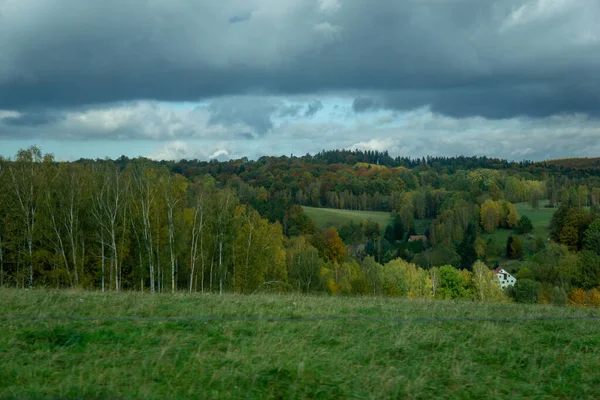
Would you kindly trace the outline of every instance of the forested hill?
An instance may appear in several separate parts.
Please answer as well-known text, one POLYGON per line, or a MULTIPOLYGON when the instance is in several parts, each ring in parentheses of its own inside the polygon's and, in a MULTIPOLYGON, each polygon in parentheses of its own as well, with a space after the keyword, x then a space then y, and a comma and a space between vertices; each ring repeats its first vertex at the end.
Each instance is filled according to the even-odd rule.
POLYGON ((545 161, 541 163, 547 167, 554 168, 558 167, 568 171, 583 170, 592 172, 596 172, 600 171, 600 156, 595 158, 572 158, 558 159, 545 161))
MULTIPOLYGON (((328 167, 332 165, 345 166, 367 165, 394 168, 401 168, 419 171, 434 171, 440 174, 452 174, 460 170, 469 170, 483 169, 502 170, 517 174, 528 174, 538 178, 550 174, 568 173, 572 177, 600 176, 600 158, 577 158, 550 160, 535 162, 528 160, 523 160, 519 162, 484 156, 463 156, 449 157, 431 156, 416 158, 401 156, 392 158, 387 151, 337 150, 323 151, 313 155, 308 154, 301 156, 265 156, 255 160, 244 158, 225 161, 212 160, 208 161, 191 160, 169 161, 155 161, 156 164, 168 166, 171 171, 190 177, 208 174, 215 176, 222 174, 242 174, 248 170, 259 170, 267 172, 271 169, 281 169, 286 165, 291 169, 303 168, 309 171, 316 170, 321 171, 323 167, 328 167)), ((118 165, 124 166, 132 160, 127 157, 123 156, 114 161, 118 165)), ((79 163, 97 162, 102 160, 79 159, 79 163)))
POLYGON ((71 163, 60 162, 33 146, 0 163, 0 285, 26 287, 47 286, 121 290, 241 292, 250 293, 275 283, 279 290, 357 294, 501 300, 510 296, 518 301, 565 303, 576 290, 580 304, 600 304, 600 292, 593 292, 600 283, 600 176, 591 168, 576 169, 559 163, 510 162, 486 157, 459 157, 391 158, 387 152, 333 151, 304 156, 263 157, 257 160, 155 162, 147 159, 81 160, 71 163), (492 283, 491 266, 502 265, 519 279, 514 292, 498 293, 492 283))

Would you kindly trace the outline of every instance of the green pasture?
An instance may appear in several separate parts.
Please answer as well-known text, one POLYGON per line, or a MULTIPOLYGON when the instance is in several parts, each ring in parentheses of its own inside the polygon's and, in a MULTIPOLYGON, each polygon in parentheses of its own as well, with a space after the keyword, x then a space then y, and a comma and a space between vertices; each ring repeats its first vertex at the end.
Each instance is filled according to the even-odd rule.
POLYGON ((372 399, 395 398, 426 399, 464 399, 597 398, 600 385, 600 324, 598 320, 517 320, 534 317, 600 317, 600 311, 546 306, 376 298, 355 298, 290 295, 158 295, 134 293, 101 293, 70 291, 0 289, 0 398, 127 398, 172 399, 176 398, 321 399, 372 399), (196 318, 200 317, 237 318, 241 316, 282 317, 288 321, 249 320, 194 321, 124 320, 119 317, 158 318, 196 318), (62 315, 114 319, 101 321, 15 319, 22 316, 62 315), (373 319, 301 320, 307 317, 364 315, 373 319), (404 319, 396 322, 376 318, 404 319))
POLYGON ((315 223, 320 228, 334 227, 338 228, 352 221, 359 223, 362 221, 371 220, 379 224, 383 231, 390 222, 391 216, 390 212, 364 211, 356 211, 336 209, 326 208, 319 208, 303 206, 305 212, 315 223))

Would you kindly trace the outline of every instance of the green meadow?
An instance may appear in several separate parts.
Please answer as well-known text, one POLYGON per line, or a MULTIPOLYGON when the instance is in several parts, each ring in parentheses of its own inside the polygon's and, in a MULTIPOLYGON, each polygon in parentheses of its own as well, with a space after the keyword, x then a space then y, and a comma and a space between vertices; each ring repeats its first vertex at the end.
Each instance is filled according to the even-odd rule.
POLYGON ((107 293, 71 291, 0 289, 0 398, 250 398, 254 399, 341 398, 371 399, 392 398, 487 398, 597 398, 600 381, 600 321, 580 319, 523 321, 507 321, 503 318, 600 316, 599 310, 542 306, 380 298, 355 298, 289 295, 158 295, 135 293, 107 293), (239 320, 206 321, 114 320, 95 321, 10 319, 6 315, 37 316, 62 315, 104 318, 133 317, 151 318, 170 317, 182 318, 259 316, 289 318, 285 321, 239 320), (404 321, 353 319, 302 320, 306 317, 357 315, 378 318, 400 318, 404 321), (477 318, 497 318, 501 320, 473 320, 477 318))
POLYGON ((338 228, 352 221, 358 223, 361 221, 371 220, 379 224, 383 231, 390 222, 391 214, 387 212, 365 211, 356 211, 336 209, 326 208, 319 208, 303 206, 305 212, 315 223, 320 228, 325 228, 332 227, 338 228))
POLYGON ((532 222, 534 228, 532 232, 525 234, 520 234, 516 231, 511 229, 498 229, 491 233, 483 233, 482 238, 487 242, 490 238, 496 248, 497 252, 502 252, 502 255, 498 257, 491 257, 492 260, 500 262, 504 265, 509 267, 510 271, 515 269, 510 266, 517 263, 513 260, 510 260, 505 257, 504 253, 507 241, 509 236, 517 236, 522 240, 526 253, 530 254, 534 252, 535 242, 537 237, 542 238, 546 244, 550 236, 549 225, 556 208, 546 208, 541 205, 538 209, 534 209, 529 203, 517 203, 515 206, 519 216, 527 216, 532 222))

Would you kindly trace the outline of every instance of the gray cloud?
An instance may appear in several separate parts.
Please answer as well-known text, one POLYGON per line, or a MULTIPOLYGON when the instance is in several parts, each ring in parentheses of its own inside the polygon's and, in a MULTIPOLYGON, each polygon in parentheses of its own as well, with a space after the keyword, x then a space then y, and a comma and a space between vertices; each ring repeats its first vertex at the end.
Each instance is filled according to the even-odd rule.
POLYGON ((53 124, 58 122, 64 118, 61 113, 55 113, 47 111, 42 111, 40 112, 28 112, 13 116, 9 116, 2 119, 3 124, 7 126, 18 127, 22 126, 25 127, 32 127, 53 124))
POLYGON ((305 117, 311 117, 318 113, 318 112, 324 108, 323 103, 320 101, 316 100, 309 103, 306 110, 304 114, 305 117))
POLYGON ((296 117, 299 115, 302 108, 302 105, 298 104, 292 104, 294 105, 283 106, 280 108, 278 116, 282 117, 296 117))
MULTIPOLYGON (((369 94, 382 107, 402 110, 427 105, 438 112, 457 117, 479 115, 491 118, 504 118, 518 115, 541 116, 572 112, 600 113, 600 3, 595 1, 506 0, 501 2, 469 0, 391 2, 382 0, 367 3, 356 0, 327 1, 235 0, 220 5, 211 0, 194 1, 148 2, 144 0, 88 2, 21 0, 0 2, 0 109, 25 110, 34 106, 56 108, 134 100, 191 101, 219 96, 264 93, 286 95, 344 91, 369 94)), ((269 119, 244 116, 258 130, 269 131, 269 119)), ((378 107, 357 101, 353 109, 358 112, 378 107)), ((217 119, 226 124, 228 113, 219 111, 217 119)))
POLYGON ((360 97, 355 98, 352 104, 352 108, 354 112, 359 113, 367 111, 380 109, 383 107, 376 100, 370 97, 362 96, 358 96, 360 97))
POLYGON ((54 152, 60 159, 77 159, 83 152, 93 157, 118 156, 124 153, 130 156, 139 156, 142 148, 157 148, 152 154, 154 158, 209 158, 218 153, 218 157, 257 157, 268 155, 315 153, 323 149, 344 148, 387 150, 394 156, 453 155, 486 155, 518 160, 527 159, 538 160, 561 157, 580 156, 597 156, 600 152, 600 126, 595 118, 582 114, 560 115, 536 118, 522 116, 503 119, 490 119, 482 117, 450 117, 425 107, 409 111, 374 110, 358 114, 352 112, 352 99, 335 98, 338 108, 347 110, 333 116, 333 99, 323 99, 324 107, 318 117, 279 118, 278 106, 283 102, 277 97, 234 97, 198 107, 175 107, 166 103, 139 102, 64 112, 47 124, 13 124, 15 120, 29 116, 15 112, 0 111, 0 155, 10 156, 15 153, 15 143, 45 143, 44 150, 54 152), (82 140, 105 143, 101 146, 83 144, 82 140), (220 123, 214 120, 211 108, 216 110, 220 123), (261 114, 255 119, 249 118, 247 113, 261 114), (56 143, 54 148, 45 146, 49 143, 56 143), (267 133, 259 134, 260 129, 267 129, 267 133), (106 154, 107 149, 113 148, 113 153, 106 154))
POLYGON ((251 17, 251 13, 249 12, 247 13, 246 13, 234 16, 230 18, 229 19, 229 23, 232 24, 239 23, 247 21, 249 21, 251 17))
POLYGON ((280 105, 274 99, 257 97, 255 98, 233 97, 212 100, 208 108, 210 114, 209 124, 213 125, 218 124, 228 127, 234 127, 241 124, 254 129, 257 134, 264 135, 273 128, 272 116, 278 111, 280 105))

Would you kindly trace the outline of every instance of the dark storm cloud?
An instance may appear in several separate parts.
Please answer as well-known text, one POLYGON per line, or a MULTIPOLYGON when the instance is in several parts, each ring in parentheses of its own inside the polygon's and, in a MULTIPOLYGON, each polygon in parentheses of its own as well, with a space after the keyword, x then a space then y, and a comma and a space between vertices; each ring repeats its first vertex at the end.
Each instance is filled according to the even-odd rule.
POLYGON ((41 112, 38 113, 34 112, 29 112, 27 113, 23 113, 17 116, 6 117, 2 119, 2 123, 10 127, 33 127, 46 125, 50 124, 54 124, 60 121, 65 117, 57 113, 41 112))
POLYGON ((274 99, 262 98, 230 97, 211 101, 208 107, 210 114, 209 124, 212 125, 220 124, 226 127, 234 127, 237 125, 242 124, 254 129, 257 134, 263 135, 273 128, 272 116, 277 112, 279 105, 274 99))
POLYGON ((380 103, 374 99, 370 97, 362 96, 358 96, 360 97, 355 98, 352 104, 352 108, 354 112, 358 113, 380 109, 382 107, 380 103))
MULTIPOLYGON (((383 107, 401 109, 430 105, 432 109, 452 116, 479 115, 495 119, 518 115, 541 116, 570 112, 600 114, 600 2, 593 0, 507 0, 500 2, 473 0, 423 1, 295 0, 234 0, 223 4, 210 0, 194 1, 148 2, 143 0, 88 2, 25 0, 8 0, 0 3, 0 109, 26 109, 33 106, 56 107, 142 99, 170 101, 191 101, 218 96, 254 93, 282 95, 343 91, 371 93, 374 103, 358 98, 353 107, 356 112, 383 107)), ((241 110, 236 113, 261 133, 271 129, 270 117, 245 115, 241 110)), ((231 113, 218 109, 213 121, 230 122, 231 113)))
POLYGON ((229 23, 232 24, 244 22, 250 20, 251 16, 251 13, 247 13, 235 16, 229 18, 229 23))

